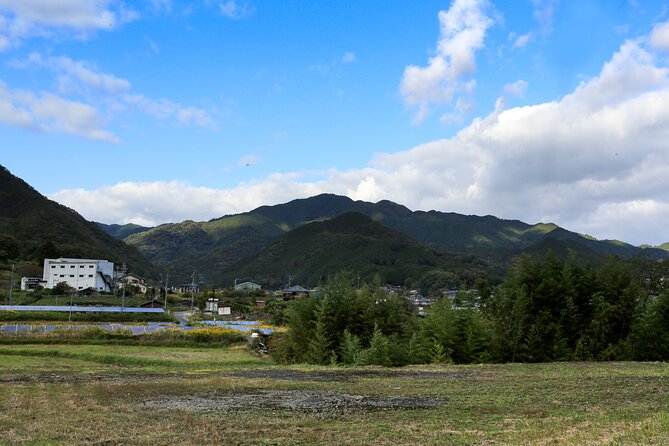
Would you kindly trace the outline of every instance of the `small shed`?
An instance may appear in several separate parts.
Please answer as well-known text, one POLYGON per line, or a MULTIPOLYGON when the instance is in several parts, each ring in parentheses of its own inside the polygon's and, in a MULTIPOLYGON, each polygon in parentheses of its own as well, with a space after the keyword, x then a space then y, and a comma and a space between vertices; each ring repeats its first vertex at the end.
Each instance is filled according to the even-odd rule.
POLYGON ((165 305, 161 302, 157 300, 152 300, 150 301, 140 305, 141 308, 163 308, 164 306, 165 305))
POLYGON ((298 297, 309 295, 310 291, 302 286, 297 285, 281 290, 281 295, 282 293, 283 300, 292 300, 298 297))

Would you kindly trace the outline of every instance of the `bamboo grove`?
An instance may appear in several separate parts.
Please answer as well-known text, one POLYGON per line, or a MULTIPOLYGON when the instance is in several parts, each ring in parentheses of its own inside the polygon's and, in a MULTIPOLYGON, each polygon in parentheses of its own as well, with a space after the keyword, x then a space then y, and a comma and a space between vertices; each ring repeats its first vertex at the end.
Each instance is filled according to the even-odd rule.
POLYGON ((383 291, 378 282, 356 291, 350 275, 343 273, 326 282, 317 296, 294 302, 286 309, 285 318, 289 329, 275 344, 274 354, 280 362, 304 362, 316 364, 397 365, 429 363, 533 362, 588 360, 669 360, 669 264, 638 258, 628 262, 611 256, 598 266, 580 264, 574 257, 564 260, 550 253, 543 259, 520 257, 509 271, 505 280, 498 287, 482 289, 478 301, 455 305, 451 299, 440 298, 431 306, 424 317, 419 317, 406 299, 383 291))

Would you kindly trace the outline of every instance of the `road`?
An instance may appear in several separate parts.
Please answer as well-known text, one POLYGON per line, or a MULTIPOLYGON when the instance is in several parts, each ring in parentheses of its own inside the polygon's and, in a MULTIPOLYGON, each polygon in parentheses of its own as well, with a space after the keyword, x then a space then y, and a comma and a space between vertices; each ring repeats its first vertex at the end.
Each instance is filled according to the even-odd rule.
POLYGON ((192 314, 193 313, 189 310, 190 311, 174 311, 171 313, 175 318, 178 322, 188 323, 186 322, 191 318, 192 314))

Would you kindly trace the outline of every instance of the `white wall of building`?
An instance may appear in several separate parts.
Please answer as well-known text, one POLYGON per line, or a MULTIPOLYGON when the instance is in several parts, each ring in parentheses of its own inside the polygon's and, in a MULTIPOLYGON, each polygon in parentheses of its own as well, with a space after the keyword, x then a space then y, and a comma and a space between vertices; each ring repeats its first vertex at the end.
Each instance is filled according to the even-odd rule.
POLYGON ((63 258, 57 259, 45 259, 44 264, 43 280, 46 288, 53 289, 59 282, 66 282, 69 286, 78 291, 90 288, 97 291, 111 291, 111 287, 114 267, 113 263, 105 260, 63 258))

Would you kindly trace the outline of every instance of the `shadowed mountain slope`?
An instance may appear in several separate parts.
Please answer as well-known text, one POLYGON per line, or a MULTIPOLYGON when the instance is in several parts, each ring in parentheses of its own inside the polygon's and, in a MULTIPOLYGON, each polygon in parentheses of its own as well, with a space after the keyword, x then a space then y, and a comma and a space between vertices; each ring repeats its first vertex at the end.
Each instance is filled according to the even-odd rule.
POLYGON ((106 259, 118 263, 125 262, 130 270, 149 277, 154 276, 154 270, 150 262, 135 248, 109 235, 96 224, 86 220, 73 210, 48 199, 19 178, 13 175, 5 168, 0 166, 0 234, 5 243, 16 243, 16 248, 11 260, 30 260, 40 265, 45 257, 73 257, 106 259))
POLYGON ((495 270, 494 266, 474 255, 447 253, 426 246, 406 236, 388 228, 359 213, 349 212, 326 221, 309 223, 290 231, 276 243, 265 249, 258 254, 235 265, 221 276, 222 281, 228 282, 237 277, 249 277, 267 286, 278 287, 285 284, 289 275, 293 276, 295 281, 307 285, 316 285, 330 275, 345 269, 364 281, 370 281, 378 273, 384 282, 398 285, 420 282, 422 278, 441 276, 449 281, 445 286, 455 286, 465 281, 473 283, 475 279, 500 274, 501 270, 495 270))

